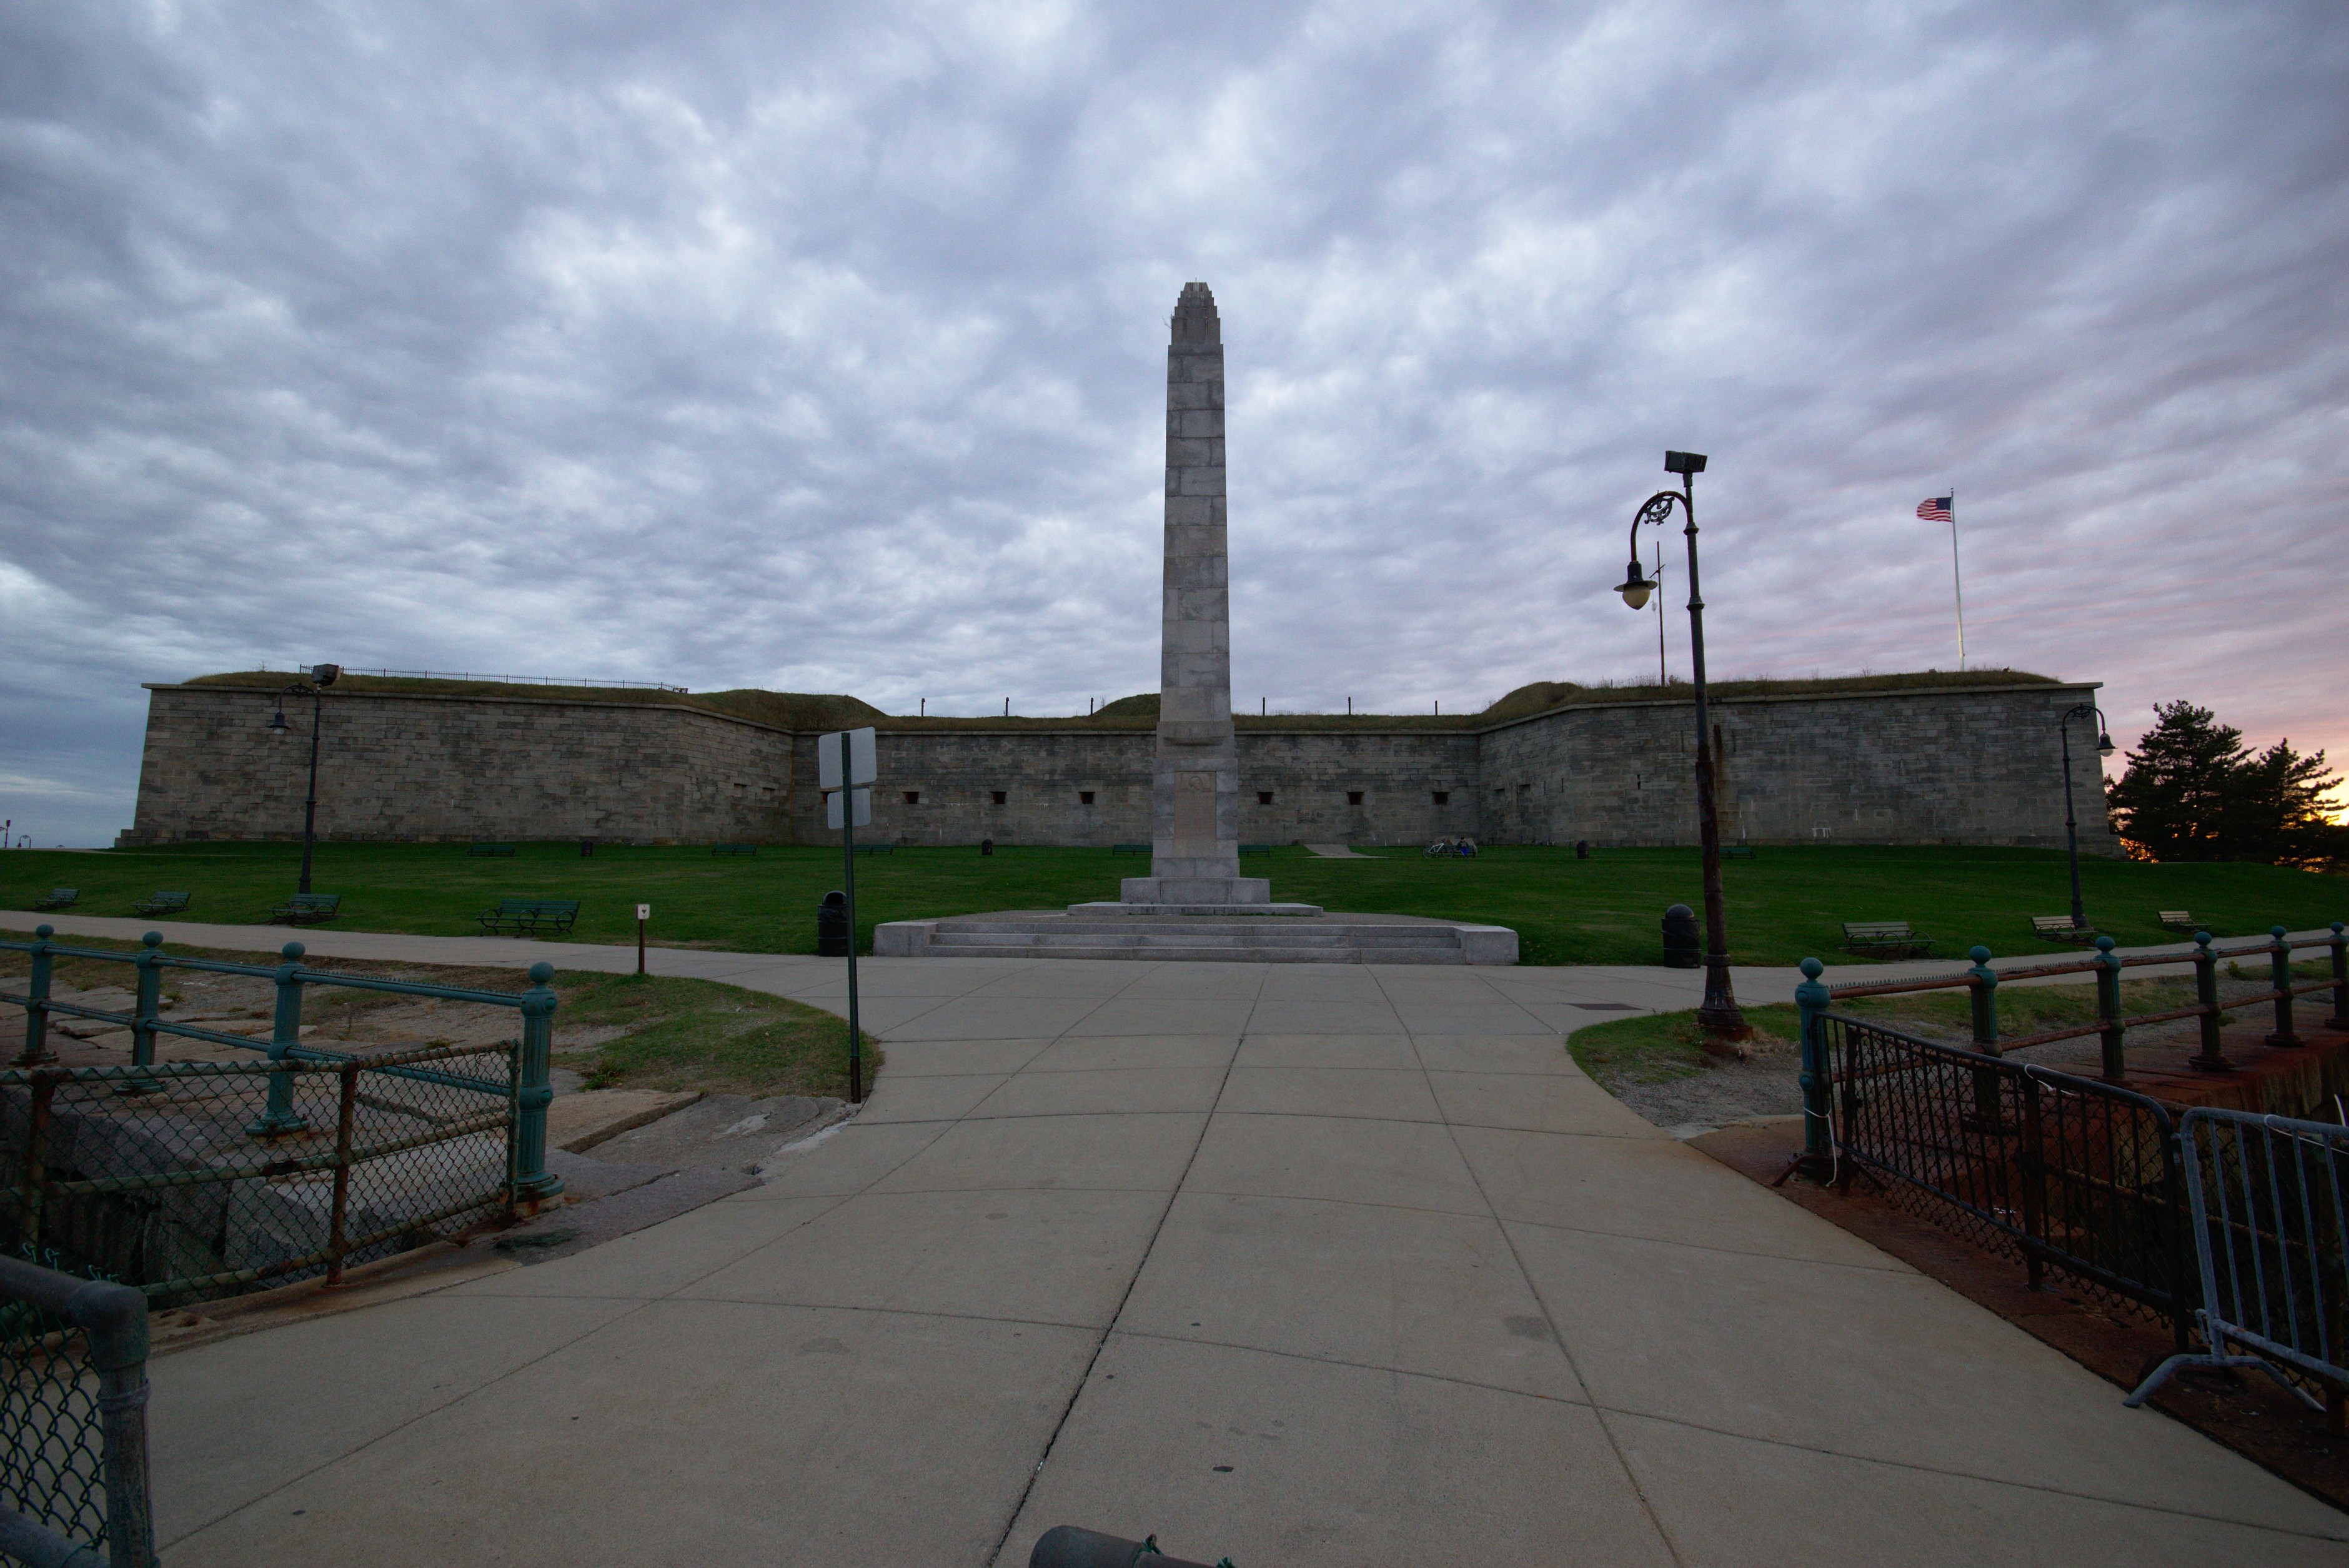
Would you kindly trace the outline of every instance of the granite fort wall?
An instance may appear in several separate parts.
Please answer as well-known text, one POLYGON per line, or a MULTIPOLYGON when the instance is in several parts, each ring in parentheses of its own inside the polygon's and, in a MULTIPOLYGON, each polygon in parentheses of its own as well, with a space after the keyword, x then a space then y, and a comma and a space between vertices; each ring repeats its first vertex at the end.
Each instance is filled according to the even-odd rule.
MULTIPOLYGON (((595 838, 655 841, 831 842, 823 828, 813 737, 672 705, 329 692, 318 825, 326 838, 422 841, 595 838)), ((1244 730, 1238 735, 1240 840, 1250 842, 1416 842, 1463 832, 1490 842, 1691 843, 1696 836, 1688 703, 1643 702, 1574 707, 1485 730, 1244 730)), ((1713 705, 1723 830, 1730 841, 1961 842, 2058 846, 2064 841, 2056 717, 2095 687, 2044 686, 1733 699, 1713 705)), ((1137 729, 884 730, 871 834, 883 842, 1105 845, 1150 840, 1153 734, 1137 729)), ((269 695, 222 686, 153 686, 137 817, 124 843, 293 837, 300 832, 310 701, 289 699, 290 738, 268 734, 269 695)), ((2082 734, 2074 760, 2084 848, 2112 853, 2094 751, 2082 734)))
MULTIPOLYGON (((2061 847, 2064 841, 2059 715, 2095 694, 2095 685, 2054 685, 1736 698, 1711 703, 1717 801, 1725 841, 1938 842, 2061 847)), ((1484 734, 1480 809, 1485 837, 1497 842, 1578 841, 1623 845, 1694 842, 1697 835, 1692 704, 1654 702, 1568 708, 1484 734)), ((2072 765, 2082 848, 2105 855, 2118 852, 2106 821, 2093 732, 2075 727, 2072 765)))

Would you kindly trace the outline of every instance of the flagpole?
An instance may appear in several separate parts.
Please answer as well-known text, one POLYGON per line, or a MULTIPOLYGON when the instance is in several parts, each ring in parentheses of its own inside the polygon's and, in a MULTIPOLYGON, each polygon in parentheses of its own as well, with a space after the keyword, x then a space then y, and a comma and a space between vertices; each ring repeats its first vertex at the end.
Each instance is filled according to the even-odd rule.
POLYGON ((1953 584, 1956 604, 1958 647, 1961 672, 1964 670, 1966 658, 1963 628, 1961 576, 1960 570, 1958 536, 1955 520, 1955 498, 1953 486, 1949 495, 1949 508, 1951 531, 1953 584))

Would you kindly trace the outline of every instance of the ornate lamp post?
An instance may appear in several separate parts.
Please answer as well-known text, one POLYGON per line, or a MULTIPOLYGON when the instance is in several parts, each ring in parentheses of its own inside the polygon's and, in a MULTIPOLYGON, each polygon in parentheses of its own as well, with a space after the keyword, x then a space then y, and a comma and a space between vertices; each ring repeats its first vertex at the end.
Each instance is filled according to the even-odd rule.
POLYGON ((1639 508, 1630 528, 1630 559, 1626 580, 1617 589, 1631 610, 1642 609, 1657 585, 1643 575, 1638 557, 1638 530, 1642 523, 1665 524, 1677 503, 1684 514, 1690 584, 1691 648, 1696 733, 1696 768, 1707 950, 1705 994, 1697 1016, 1701 1026, 1714 1035, 1741 1039, 1751 1032, 1734 998, 1729 970, 1720 854, 1720 836, 1714 792, 1698 565, 1697 528, 1693 514, 1692 476, 1706 467, 1703 454, 1667 451, 1665 469, 1682 478, 1682 489, 1660 490, 1639 508))
POLYGON ((324 688, 333 685, 341 672, 340 666, 329 663, 313 665, 308 682, 296 682, 277 693, 277 707, 265 727, 272 735, 282 736, 293 733, 283 710, 285 696, 310 694, 314 702, 314 719, 312 730, 300 878, 297 892, 304 894, 311 893, 312 866, 319 754, 319 738, 324 688))
POLYGON ((2116 749, 2101 711, 2094 703, 2081 703, 2065 711, 2059 720, 2062 748, 2071 892, 2071 917, 2075 930, 2085 929, 2087 925, 2081 887, 2073 780, 2068 745, 2068 726, 2075 718, 2093 718, 2096 724, 2098 736, 2095 748, 2099 758, 2110 758, 2116 749))

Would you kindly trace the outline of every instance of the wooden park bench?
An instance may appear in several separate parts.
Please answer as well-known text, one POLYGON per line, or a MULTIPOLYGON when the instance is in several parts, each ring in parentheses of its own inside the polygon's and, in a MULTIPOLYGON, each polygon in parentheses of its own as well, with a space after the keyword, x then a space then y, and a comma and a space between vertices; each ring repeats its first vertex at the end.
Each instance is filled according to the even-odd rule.
POLYGON ((474 842, 469 844, 466 851, 469 858, 512 858, 516 852, 516 846, 510 843, 474 842))
POLYGON ((714 856, 747 856, 755 857, 758 851, 758 845, 750 843, 719 843, 712 845, 710 853, 714 856))
POLYGON ((1923 934, 1913 932, 1907 921, 1888 922, 1843 922, 1844 947, 1847 951, 1894 957, 1919 957, 1930 955, 1933 939, 1923 934))
POLYGON ((2158 911, 2158 919, 2160 925, 2167 929, 2192 933, 2199 929, 2199 923, 2189 911, 2183 910, 2158 911))
POLYGON ((1723 846, 1720 856, 1724 860, 1734 859, 1751 860, 1755 858, 1755 847, 1748 844, 1723 846))
POLYGON ((1112 845, 1110 852, 1113 855, 1133 854, 1138 855, 1149 855, 1154 852, 1152 844, 1146 843, 1118 843, 1112 845))
POLYGON ((2076 926, 2068 916, 2030 916, 2030 922, 2035 935, 2043 939, 2076 944, 2092 944, 2098 934, 2093 926, 2076 926))
POLYGON ((267 923, 293 925, 306 925, 325 923, 336 917, 341 899, 340 894, 296 893, 285 903, 273 907, 267 923))
POLYGON ((182 891, 159 891, 135 906, 132 913, 139 915, 160 915, 184 912, 190 904, 191 893, 182 891))
POLYGON ((571 931, 580 907, 578 900, 506 898, 476 917, 485 934, 504 934, 510 926, 513 934, 535 934, 543 929, 560 933, 571 931))
POLYGON ((37 911, 59 910, 70 907, 78 903, 78 889, 67 887, 52 888, 46 897, 34 901, 32 908, 37 911))

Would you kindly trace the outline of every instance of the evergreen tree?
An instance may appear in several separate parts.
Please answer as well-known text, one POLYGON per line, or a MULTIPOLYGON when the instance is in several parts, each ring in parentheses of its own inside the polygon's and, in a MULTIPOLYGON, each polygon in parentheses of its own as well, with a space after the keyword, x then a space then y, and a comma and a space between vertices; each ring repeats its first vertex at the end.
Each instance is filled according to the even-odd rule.
POLYGON ((2261 754, 2245 758, 2236 768, 2221 826, 2224 858, 2306 866, 2341 857, 2349 830, 2329 820, 2327 797, 2340 784, 2339 776, 2327 767, 2324 753, 2298 754, 2285 738, 2261 754))
POLYGON ((2233 774, 2247 754, 2239 729, 2218 724, 2213 712, 2181 700, 2156 706, 2157 723, 2127 755, 2123 777, 2107 790, 2115 830, 2135 852, 2157 861, 2206 861, 2224 859, 2221 831, 2233 774))
POLYGON ((2306 866, 2349 856, 2349 829, 2329 820, 2330 795, 2341 783, 2322 752, 2300 754, 2285 739, 2255 755, 2244 746, 2240 730, 2219 723, 2212 712, 2182 700, 2156 707, 2157 723, 2128 755, 2123 777, 2106 789, 2114 827, 2131 853, 2158 861, 2247 861, 2306 866))

